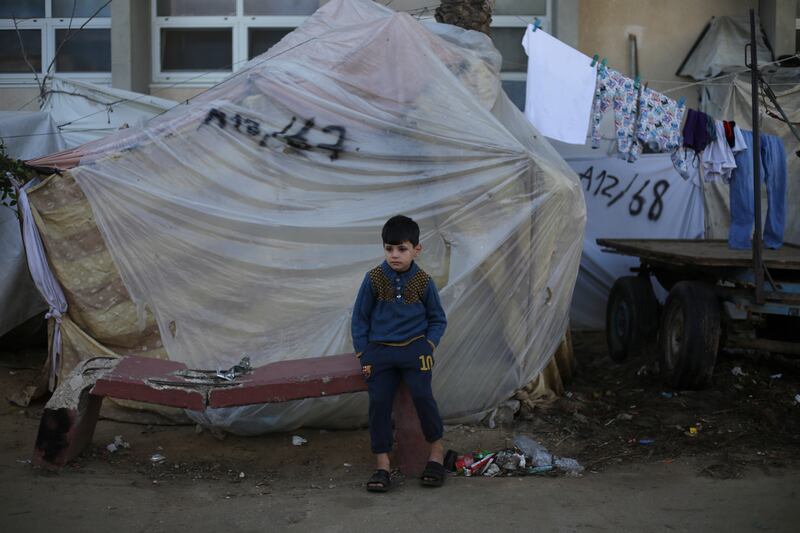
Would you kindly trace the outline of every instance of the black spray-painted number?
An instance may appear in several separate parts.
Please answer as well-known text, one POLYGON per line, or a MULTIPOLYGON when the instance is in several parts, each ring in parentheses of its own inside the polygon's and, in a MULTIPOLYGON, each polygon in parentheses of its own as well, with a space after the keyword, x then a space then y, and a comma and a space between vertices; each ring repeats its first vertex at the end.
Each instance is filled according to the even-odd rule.
MULTIPOLYGON (((298 121, 297 117, 292 117, 290 121, 282 130, 273 132, 263 132, 260 123, 250 118, 243 118, 238 112, 230 120, 234 130, 252 137, 260 137, 259 145, 263 147, 267 146, 267 141, 271 138, 278 139, 294 149, 307 151, 315 149, 324 150, 330 152, 330 157, 332 161, 337 159, 342 151, 347 131, 342 126, 330 125, 320 129, 321 133, 335 137, 335 143, 311 143, 308 139, 309 132, 315 128, 315 122, 313 118, 304 121, 298 130, 291 134, 292 129, 298 121)), ((228 117, 226 113, 215 108, 210 110, 202 124, 207 125, 213 122, 221 129, 225 129, 228 124, 228 117)))
MULTIPOLYGON (((651 179, 645 179, 643 184, 637 188, 630 198, 628 209, 630 216, 635 217, 641 214, 650 202, 647 212, 647 219, 658 222, 664 210, 664 197, 670 186, 669 182, 663 179, 655 181, 650 189, 652 200, 650 200, 648 193, 648 187, 651 183, 651 179)), ((623 198, 630 191, 640 175, 635 174, 623 189, 614 194, 621 182, 619 178, 603 170, 595 176, 593 165, 578 176, 585 185, 585 191, 595 197, 600 196, 608 198, 607 207, 611 207, 623 198)))

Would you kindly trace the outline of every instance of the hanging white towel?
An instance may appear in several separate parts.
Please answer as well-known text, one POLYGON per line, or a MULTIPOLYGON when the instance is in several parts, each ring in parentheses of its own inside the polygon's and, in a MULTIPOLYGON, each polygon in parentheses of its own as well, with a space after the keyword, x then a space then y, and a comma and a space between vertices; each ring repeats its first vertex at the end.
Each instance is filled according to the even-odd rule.
POLYGON ((595 89, 596 79, 596 69, 592 67, 590 58, 548 34, 541 29, 535 30, 529 25, 522 40, 522 44, 528 56, 528 65, 525 114, 537 129, 545 136, 572 144, 585 144, 595 89))

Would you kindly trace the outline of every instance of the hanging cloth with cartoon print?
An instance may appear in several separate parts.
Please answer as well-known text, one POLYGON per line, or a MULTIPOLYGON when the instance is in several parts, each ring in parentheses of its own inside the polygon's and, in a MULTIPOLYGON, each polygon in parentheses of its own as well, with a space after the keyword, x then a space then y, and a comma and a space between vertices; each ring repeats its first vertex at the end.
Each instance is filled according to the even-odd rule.
POLYGON ((641 153, 643 143, 653 152, 671 152, 677 149, 681 142, 680 125, 685 109, 683 105, 660 93, 645 87, 613 70, 601 66, 598 70, 598 79, 593 110, 592 137, 592 148, 598 148, 600 139, 599 126, 604 112, 613 105, 614 112, 615 138, 619 157, 629 162, 635 162, 641 153))

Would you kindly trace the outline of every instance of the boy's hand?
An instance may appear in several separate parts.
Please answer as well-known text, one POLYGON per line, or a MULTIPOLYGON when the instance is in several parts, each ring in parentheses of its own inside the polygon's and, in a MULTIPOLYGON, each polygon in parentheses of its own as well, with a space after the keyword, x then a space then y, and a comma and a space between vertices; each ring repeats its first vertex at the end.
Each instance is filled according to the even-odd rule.
POLYGON ((357 358, 360 358, 363 352, 357 352, 356 355, 357 358))

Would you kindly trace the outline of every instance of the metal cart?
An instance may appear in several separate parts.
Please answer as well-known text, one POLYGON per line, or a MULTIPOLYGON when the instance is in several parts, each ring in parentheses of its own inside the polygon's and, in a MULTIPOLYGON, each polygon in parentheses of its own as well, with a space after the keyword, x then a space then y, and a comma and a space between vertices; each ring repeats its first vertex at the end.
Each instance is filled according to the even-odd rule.
POLYGON ((777 250, 764 250, 762 260, 768 279, 759 302, 751 252, 728 249, 727 242, 706 240, 598 239, 597 243, 608 251, 639 258, 638 275, 617 278, 609 295, 606 318, 606 335, 611 357, 620 361, 655 347, 660 356, 660 366, 670 385, 684 389, 698 389, 707 385, 712 375, 718 351, 723 346, 762 350, 800 356, 800 247, 788 244, 777 250), (669 293, 663 308, 658 302, 651 283, 651 273, 669 293))

